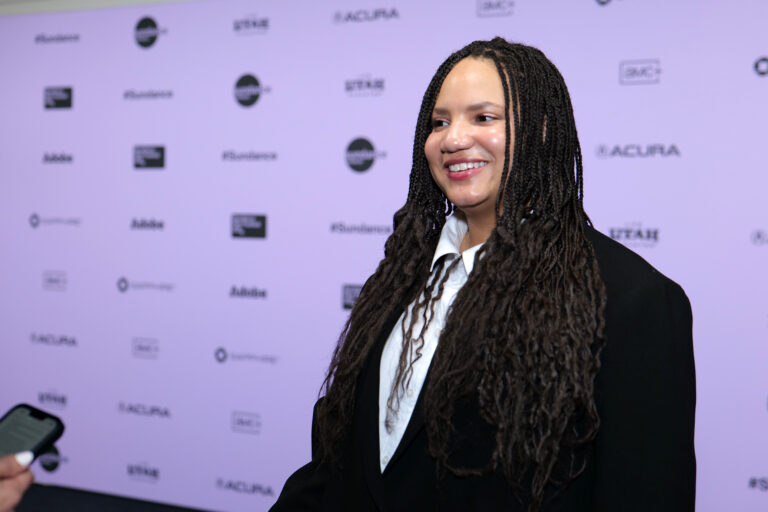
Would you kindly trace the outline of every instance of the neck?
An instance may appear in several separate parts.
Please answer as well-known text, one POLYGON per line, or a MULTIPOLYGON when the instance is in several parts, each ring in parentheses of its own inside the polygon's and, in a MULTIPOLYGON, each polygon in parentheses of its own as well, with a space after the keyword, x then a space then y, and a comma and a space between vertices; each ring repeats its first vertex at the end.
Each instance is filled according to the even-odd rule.
POLYGON ((485 242, 490 236, 493 230, 496 226, 496 220, 495 216, 483 216, 467 215, 466 212, 460 211, 456 213, 461 215, 467 223, 468 229, 460 244, 460 249, 462 252, 477 245, 485 242))

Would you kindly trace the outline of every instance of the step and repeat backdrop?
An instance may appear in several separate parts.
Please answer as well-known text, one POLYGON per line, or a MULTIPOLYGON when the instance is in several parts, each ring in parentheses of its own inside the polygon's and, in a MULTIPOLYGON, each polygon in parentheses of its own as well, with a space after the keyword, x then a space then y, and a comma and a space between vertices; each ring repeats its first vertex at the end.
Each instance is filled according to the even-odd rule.
POLYGON ((34 469, 40 482, 212 510, 265 511, 274 502, 287 476, 309 459, 311 413, 331 351, 361 284, 379 263, 394 211, 405 201, 415 122, 421 97, 435 69, 449 53, 473 40, 500 36, 539 47, 559 66, 571 91, 585 159, 585 204, 597 228, 634 250, 685 288, 693 304, 697 386, 698 511, 764 511, 768 505, 768 179, 765 145, 768 110, 768 4, 762 1, 566 0, 336 0, 332 1, 209 1, 0 17, 0 351, 0 409, 24 401, 59 414, 68 426, 65 435, 34 469))

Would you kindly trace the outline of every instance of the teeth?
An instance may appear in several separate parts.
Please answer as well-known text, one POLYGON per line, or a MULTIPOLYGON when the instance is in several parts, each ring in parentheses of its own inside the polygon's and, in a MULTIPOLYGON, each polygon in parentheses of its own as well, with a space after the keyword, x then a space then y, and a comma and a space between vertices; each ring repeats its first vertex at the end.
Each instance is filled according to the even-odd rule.
POLYGON ((488 162, 472 162, 470 163, 463 163, 450 165, 448 168, 450 172, 457 172, 480 167, 485 166, 488 162))

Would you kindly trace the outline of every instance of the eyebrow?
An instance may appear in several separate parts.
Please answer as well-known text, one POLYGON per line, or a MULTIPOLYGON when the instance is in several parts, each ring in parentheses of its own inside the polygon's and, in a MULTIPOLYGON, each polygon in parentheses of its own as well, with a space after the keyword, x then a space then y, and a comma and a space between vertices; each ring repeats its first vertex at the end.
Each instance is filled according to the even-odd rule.
MULTIPOLYGON (((492 102, 479 102, 481 103, 474 104, 467 107, 467 111, 477 111, 486 109, 490 107, 501 109, 504 107, 492 102)), ((450 112, 446 109, 437 107, 433 109, 433 114, 442 115, 446 115, 450 112)))

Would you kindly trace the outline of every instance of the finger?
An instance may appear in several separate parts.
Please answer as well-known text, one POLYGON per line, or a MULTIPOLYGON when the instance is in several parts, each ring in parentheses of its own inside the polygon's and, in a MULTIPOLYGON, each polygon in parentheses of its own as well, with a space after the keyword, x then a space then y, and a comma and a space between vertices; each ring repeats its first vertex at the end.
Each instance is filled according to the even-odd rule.
POLYGON ((31 471, 28 470, 13 477, 0 480, 0 512, 5 512, 12 511, 20 501, 24 493, 31 484, 33 480, 33 476, 31 471))
POLYGON ((13 476, 25 470, 31 463, 34 457, 33 453, 30 451, 23 451, 25 452, 20 452, 14 455, 8 455, 0 458, 0 478, 13 476))

